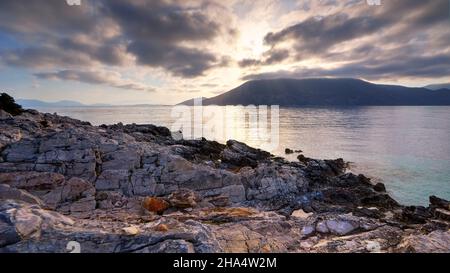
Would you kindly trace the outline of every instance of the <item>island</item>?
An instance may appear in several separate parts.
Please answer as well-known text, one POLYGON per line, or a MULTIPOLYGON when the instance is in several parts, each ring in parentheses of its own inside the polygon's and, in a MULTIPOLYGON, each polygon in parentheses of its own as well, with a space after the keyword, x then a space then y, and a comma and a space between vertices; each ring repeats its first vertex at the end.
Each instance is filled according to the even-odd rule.
MULTIPOLYGON (((358 79, 334 78, 313 78, 309 79, 270 79, 249 81, 234 89, 214 97, 201 100, 203 105, 276 105, 288 107, 291 106, 429 106, 450 105, 450 89, 445 85, 415 88, 395 85, 384 85, 372 83, 358 79)), ((186 105, 193 105, 194 100, 192 99, 179 104, 186 105)))

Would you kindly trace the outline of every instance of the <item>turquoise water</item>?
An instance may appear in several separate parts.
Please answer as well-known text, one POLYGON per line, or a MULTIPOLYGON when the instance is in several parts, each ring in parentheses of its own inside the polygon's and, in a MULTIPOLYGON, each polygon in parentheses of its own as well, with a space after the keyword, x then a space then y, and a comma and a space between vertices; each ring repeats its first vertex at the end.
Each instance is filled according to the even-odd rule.
MULTIPOLYGON (((297 155, 285 155, 284 151, 286 147, 297 150, 303 150, 305 156, 316 158, 343 158, 351 163, 351 171, 358 173, 363 173, 377 181, 385 183, 389 192, 395 199, 404 204, 428 204, 428 197, 433 194, 450 200, 450 107, 354 107, 350 108, 281 108, 279 114, 279 145, 271 152, 295 161, 297 155)), ((171 128, 175 119, 171 116, 173 108, 169 106, 130 106, 128 107, 92 107, 49 109, 37 109, 41 111, 61 114, 88 121, 96 125, 118 123, 150 123, 171 128)), ((234 133, 230 137, 261 148, 261 141, 247 132, 251 125, 246 119, 238 118, 225 119, 227 127, 234 133)), ((208 121, 213 123, 225 120, 218 115, 208 121)), ((218 113, 226 108, 212 106, 212 112, 218 113)), ((227 108, 228 111, 239 113, 241 109, 227 108)), ((216 140, 226 142, 226 135, 216 140)))

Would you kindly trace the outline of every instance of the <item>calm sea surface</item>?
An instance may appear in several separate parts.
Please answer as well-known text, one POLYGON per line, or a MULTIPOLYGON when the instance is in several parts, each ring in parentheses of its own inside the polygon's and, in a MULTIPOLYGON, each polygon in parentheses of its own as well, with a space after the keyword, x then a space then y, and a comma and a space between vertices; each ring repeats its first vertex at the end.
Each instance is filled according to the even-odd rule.
MULTIPOLYGON (((343 158, 352 163, 352 172, 363 173, 377 181, 385 183, 391 195, 403 204, 428 204, 428 196, 436 195, 450 200, 450 107, 355 107, 351 108, 279 108, 279 145, 271 152, 295 161, 297 155, 284 155, 284 148, 302 150, 307 157, 326 159, 343 158)), ((40 111, 59 114, 90 122, 95 125, 119 123, 155 124, 171 128, 179 118, 170 106, 128 106, 124 107, 40 108, 40 111)), ((218 128, 225 126, 229 136, 255 147, 262 147, 262 141, 257 137, 253 137, 249 130, 256 121, 238 117, 226 119, 219 113, 230 112, 240 113, 242 108, 206 107, 211 109, 203 122, 210 124, 218 124, 218 128), (213 118, 209 117, 212 113, 216 114, 213 118)), ((223 137, 218 137, 218 141, 225 142, 227 137, 224 132, 223 137)), ((186 127, 183 132, 192 129, 186 127)))

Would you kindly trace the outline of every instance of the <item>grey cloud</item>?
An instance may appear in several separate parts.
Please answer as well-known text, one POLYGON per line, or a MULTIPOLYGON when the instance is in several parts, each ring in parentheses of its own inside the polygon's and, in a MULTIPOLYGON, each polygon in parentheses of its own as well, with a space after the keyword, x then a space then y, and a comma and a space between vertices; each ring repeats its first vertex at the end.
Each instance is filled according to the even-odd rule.
POLYGON ((175 75, 190 78, 202 75, 207 70, 213 67, 218 61, 213 54, 194 49, 163 44, 156 43, 151 41, 141 41, 137 42, 132 42, 129 47, 129 51, 138 56, 138 64, 163 67, 175 75))
POLYGON ((153 87, 150 87, 140 84, 133 83, 129 81, 123 79, 115 73, 111 73, 98 71, 90 71, 68 70, 60 70, 62 71, 52 72, 35 73, 34 76, 39 79, 54 80, 66 80, 92 84, 106 85, 121 89, 141 91, 154 91, 153 87))
POLYGON ((83 5, 77 6, 68 6, 64 0, 30 0, 26 1, 16 0, 2 0, 0 3, 0 30, 16 34, 24 34, 22 33, 41 35, 55 32, 70 35, 76 33, 87 33, 91 31, 99 17, 92 16, 90 3, 94 3, 91 1, 84 1, 83 5))
POLYGON ((138 0, 123 1, 119 0, 109 0, 83 1, 82 6, 69 6, 62 0, 42 0, 24 1, 2 0, 0 4, 0 30, 11 35, 22 45, 20 49, 0 50, 3 64, 30 67, 79 68, 96 64, 111 66, 123 66, 129 62, 130 56, 135 57, 137 64, 152 67, 162 68, 175 76, 191 78, 202 75, 211 68, 225 65, 224 58, 204 49, 204 45, 226 30, 229 35, 230 30, 203 12, 199 8, 183 6, 182 1, 154 0, 150 1, 138 0), (104 35, 109 28, 115 28, 119 31, 112 37, 104 35))
MULTIPOLYGON (((275 32, 268 33, 263 41, 272 48, 264 56, 275 55, 280 49, 289 46, 292 57, 297 60, 306 61, 311 58, 336 65, 334 69, 322 69, 314 66, 297 68, 269 73, 256 73, 245 75, 244 80, 263 78, 292 77, 360 77, 375 80, 382 78, 409 77, 423 78, 444 77, 450 75, 450 37, 449 26, 450 22, 449 1, 445 0, 426 1, 420 0, 406 0, 382 1, 382 7, 370 7, 363 1, 347 1, 346 10, 318 19, 312 16, 298 23, 275 32)), ((265 66, 264 58, 260 60, 244 60, 239 64, 244 67, 249 66, 265 66)), ((272 63, 277 63, 276 57, 272 63)))
POLYGON ((139 63, 143 65, 161 67, 169 71, 175 75, 189 78, 202 75, 204 72, 220 64, 220 60, 213 54, 205 51, 195 46, 190 46, 182 45, 182 43, 192 43, 213 40, 220 32, 221 26, 199 11, 183 10, 174 5, 167 4, 161 1, 153 1, 149 2, 132 4, 117 0, 112 0, 106 5, 107 12, 112 18, 120 24, 126 37, 130 42, 127 49, 136 56, 139 63))
POLYGON ((64 38, 55 42, 59 49, 63 51, 71 51, 86 55, 91 59, 102 63, 108 65, 123 65, 126 61, 125 55, 126 51, 122 44, 120 40, 109 39, 107 40, 103 40, 99 43, 97 42, 93 42, 89 43, 85 41, 78 41, 72 37, 67 37, 69 38, 64 38))
POLYGON ((308 54, 315 53, 319 54, 342 42, 358 38, 365 35, 369 35, 389 24, 388 21, 368 16, 350 18, 347 14, 339 13, 320 19, 310 18, 300 23, 287 28, 279 32, 266 34, 264 41, 268 44, 274 46, 281 42, 289 40, 295 41, 295 47, 298 52, 302 54, 308 54))
POLYGON ((427 78, 442 77, 450 75, 450 55, 440 54, 438 55, 423 57, 417 57, 409 59, 399 59, 388 62, 383 60, 370 62, 364 61, 347 64, 333 69, 309 68, 302 67, 291 70, 284 70, 266 73, 258 73, 245 75, 241 80, 271 79, 278 78, 287 78, 330 77, 343 77, 362 78, 370 80, 376 80, 380 78, 389 79, 397 79, 401 77, 427 78))
POLYGON ((9 49, 0 51, 0 62, 1 62, 7 65, 23 67, 34 68, 57 66, 66 66, 69 64, 72 66, 87 66, 91 64, 91 60, 83 54, 73 54, 73 52, 64 51, 59 48, 48 46, 44 46, 42 47, 33 47, 14 49, 9 49))
POLYGON ((262 60, 254 59, 244 59, 238 62, 239 67, 247 67, 265 65, 270 65, 272 64, 281 62, 289 58, 290 54, 288 50, 283 49, 281 50, 272 50, 265 52, 262 60))

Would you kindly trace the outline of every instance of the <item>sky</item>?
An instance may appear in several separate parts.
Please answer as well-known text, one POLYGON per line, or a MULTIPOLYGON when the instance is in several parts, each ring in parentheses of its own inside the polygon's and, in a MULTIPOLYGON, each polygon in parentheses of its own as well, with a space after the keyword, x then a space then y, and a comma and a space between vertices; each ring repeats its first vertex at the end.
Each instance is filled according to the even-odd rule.
POLYGON ((227 91, 249 80, 275 78, 351 77, 381 83, 415 86, 450 82, 450 0, 381 0, 378 6, 365 0, 138 0, 0 0, 0 90, 19 98, 38 99, 47 101, 74 100, 84 103, 137 104, 173 104, 195 97, 211 97, 227 91))

